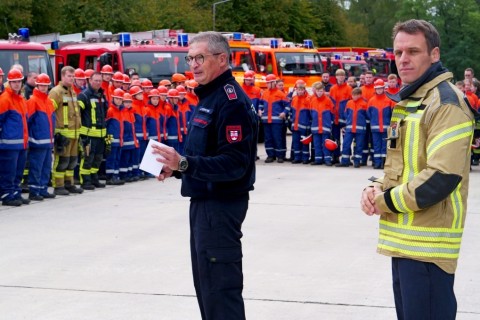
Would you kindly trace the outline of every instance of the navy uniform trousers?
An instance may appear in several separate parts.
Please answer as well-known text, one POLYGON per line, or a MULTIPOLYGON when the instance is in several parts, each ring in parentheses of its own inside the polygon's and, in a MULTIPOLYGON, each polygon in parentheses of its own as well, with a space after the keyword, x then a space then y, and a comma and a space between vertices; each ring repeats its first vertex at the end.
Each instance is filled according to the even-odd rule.
POLYGON ((249 197, 248 193, 237 197, 223 200, 215 199, 191 199, 190 207, 191 255, 194 284, 201 313, 203 320, 244 320, 246 316, 242 294, 243 287, 242 256, 241 240, 242 236, 241 227, 246 215, 249 197))
POLYGON ((399 258, 392 258, 392 265, 393 285, 397 318, 400 320, 452 320, 456 318, 457 304, 453 288, 454 286, 454 274, 448 274, 433 263, 423 262, 409 259, 399 258))

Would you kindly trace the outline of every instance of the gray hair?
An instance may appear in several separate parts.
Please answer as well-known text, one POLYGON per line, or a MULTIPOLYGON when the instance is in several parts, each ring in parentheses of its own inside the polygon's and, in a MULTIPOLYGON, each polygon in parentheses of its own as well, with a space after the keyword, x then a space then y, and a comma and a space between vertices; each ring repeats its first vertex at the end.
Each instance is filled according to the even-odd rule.
POLYGON ((202 32, 193 37, 190 41, 190 44, 201 42, 207 42, 210 53, 226 53, 228 58, 230 55, 230 47, 227 39, 220 33, 212 31, 208 31, 206 32, 202 32))

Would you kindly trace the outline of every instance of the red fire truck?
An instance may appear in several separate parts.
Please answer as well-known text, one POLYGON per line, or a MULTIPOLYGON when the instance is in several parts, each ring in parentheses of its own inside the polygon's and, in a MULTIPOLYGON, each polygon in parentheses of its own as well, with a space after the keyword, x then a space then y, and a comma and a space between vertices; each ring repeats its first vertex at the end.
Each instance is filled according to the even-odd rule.
POLYGON ((25 76, 30 72, 43 73, 48 74, 52 80, 53 78, 53 72, 49 56, 45 47, 38 43, 30 42, 29 30, 26 28, 22 28, 18 30, 18 34, 13 34, 9 35, 9 40, 0 40, 0 66, 6 75, 13 64, 19 64, 23 66, 25 76))

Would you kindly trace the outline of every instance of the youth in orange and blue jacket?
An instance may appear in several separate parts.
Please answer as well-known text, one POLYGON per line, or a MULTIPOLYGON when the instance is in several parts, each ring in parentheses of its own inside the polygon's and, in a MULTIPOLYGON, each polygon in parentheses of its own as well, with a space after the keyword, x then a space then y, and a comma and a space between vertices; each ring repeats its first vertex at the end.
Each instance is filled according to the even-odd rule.
POLYGON ((106 123, 106 133, 114 139, 111 142, 111 151, 106 160, 105 166, 106 170, 107 179, 108 185, 113 182, 119 180, 121 149, 123 145, 124 126, 122 114, 123 104, 122 106, 123 99, 123 93, 116 92, 122 95, 117 97, 114 92, 112 96, 112 100, 107 112, 106 123))
POLYGON ((306 91, 304 86, 296 86, 296 93, 287 109, 291 122, 292 142, 293 156, 292 163, 298 163, 302 162, 305 164, 309 163, 310 153, 309 151, 310 145, 301 143, 301 138, 310 134, 311 115, 310 114, 310 96, 306 91))
POLYGON ((165 108, 166 126, 165 128, 167 133, 167 138, 165 144, 169 146, 174 148, 176 151, 180 153, 180 144, 183 140, 181 129, 181 122, 179 113, 178 98, 173 98, 169 97, 165 108))
POLYGON ((286 137, 284 128, 286 117, 286 110, 289 106, 289 102, 285 93, 276 88, 276 81, 271 81, 267 83, 268 89, 263 92, 259 107, 259 111, 263 125, 265 140, 265 147, 267 155, 267 161, 270 162, 276 159, 281 162, 284 161, 286 154, 286 137))
POLYGON ((155 98, 150 97, 149 102, 147 106, 146 116, 147 118, 146 122, 148 134, 149 138, 155 140, 159 142, 163 142, 166 140, 165 121, 165 109, 166 101, 162 101, 159 96, 155 98))
POLYGON ((374 151, 373 154, 373 163, 374 169, 382 169, 384 161, 386 157, 387 139, 387 129, 390 125, 390 122, 394 105, 394 102, 386 96, 384 87, 376 87, 376 94, 369 100, 368 105, 367 114, 370 121, 370 125, 372 136, 372 142, 374 151))
POLYGON ((319 165, 324 163, 328 166, 332 166, 332 152, 325 147, 325 140, 332 138, 332 126, 334 119, 333 109, 334 107, 332 100, 325 94, 325 89, 322 83, 318 82, 313 84, 313 94, 310 99, 311 126, 311 130, 313 137, 314 153, 315 155, 313 163, 319 165))
POLYGON ((35 88, 27 103, 29 117, 28 121, 29 139, 29 150, 28 155, 30 164, 29 171, 29 192, 31 197, 38 196, 48 196, 48 184, 52 169, 52 152, 54 144, 54 135, 56 118, 55 109, 52 101, 48 96, 48 86, 45 86, 44 92, 35 88))
POLYGON ((134 123, 135 119, 132 106, 132 98, 127 92, 124 96, 124 100, 123 104, 124 106, 121 111, 121 114, 123 122, 123 144, 121 148, 120 165, 119 174, 120 172, 120 178, 126 182, 138 181, 139 177, 133 175, 133 168, 135 164, 135 155, 139 146, 138 141, 136 135, 134 123))
MULTIPOLYGON (((179 153, 183 155, 184 153, 184 144, 186 137, 188 133, 188 126, 193 113, 193 109, 190 107, 190 103, 189 102, 186 98, 184 93, 180 92, 180 97, 178 103, 178 111, 180 123, 180 129, 182 137, 181 143, 180 141, 179 144, 179 153)), ((178 88, 180 86, 177 86, 177 90, 178 88)))
MULTIPOLYGON (((336 72, 336 78, 337 82, 330 90, 329 94, 334 106, 333 112, 334 116, 334 122, 332 126, 332 134, 335 141, 341 141, 340 137, 341 135, 341 130, 345 125, 345 108, 347 103, 352 97, 351 95, 352 89, 345 81, 345 71, 342 69, 338 69, 336 72)), ((333 157, 337 158, 340 153, 339 149, 334 151, 333 157)))
POLYGON ((346 123, 344 139, 342 147, 341 166, 349 166, 351 153, 351 148, 353 140, 355 140, 354 157, 354 167, 359 168, 362 157, 362 153, 366 137, 367 113, 367 104, 361 95, 361 91, 355 94, 357 87, 353 93, 352 100, 348 100, 345 111, 345 117, 346 123))
POLYGON ((134 125, 136 134, 139 146, 134 155, 133 176, 140 178, 144 178, 144 173, 140 171, 139 166, 142 159, 144 155, 146 148, 148 144, 148 133, 146 123, 146 109, 143 98, 143 93, 139 93, 133 96, 133 102, 132 107, 135 119, 134 125))
POLYGON ((21 81, 19 84, 10 85, 6 87, 4 92, 0 96, 0 197, 2 204, 6 205, 17 200, 21 200, 21 192, 20 183, 22 178, 26 160, 26 150, 28 146, 28 129, 27 125, 28 115, 26 103, 24 98, 20 92, 21 88, 21 81), (16 89, 17 85, 20 86, 18 90, 13 91, 12 86, 16 89))

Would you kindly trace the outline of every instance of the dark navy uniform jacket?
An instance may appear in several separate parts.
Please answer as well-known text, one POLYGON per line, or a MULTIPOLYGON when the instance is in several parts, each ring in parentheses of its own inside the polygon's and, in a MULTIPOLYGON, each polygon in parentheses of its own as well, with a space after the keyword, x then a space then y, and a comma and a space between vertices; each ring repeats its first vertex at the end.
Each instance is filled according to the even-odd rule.
POLYGON ((193 113, 188 129, 184 152, 189 164, 187 169, 182 175, 182 185, 181 192, 182 196, 201 199, 208 198, 224 199, 248 193, 253 187, 255 180, 255 165, 258 127, 256 114, 251 101, 235 80, 230 70, 228 70, 208 84, 197 87, 195 92, 199 98, 199 102, 193 113))

